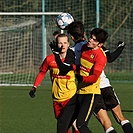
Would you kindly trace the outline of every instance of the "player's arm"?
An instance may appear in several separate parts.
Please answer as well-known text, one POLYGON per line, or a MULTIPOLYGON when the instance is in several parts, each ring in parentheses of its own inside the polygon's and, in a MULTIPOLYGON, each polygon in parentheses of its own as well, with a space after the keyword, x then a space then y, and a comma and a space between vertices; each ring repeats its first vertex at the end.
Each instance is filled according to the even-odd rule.
POLYGON ((68 49, 67 52, 66 57, 64 61, 65 62, 62 62, 58 54, 53 54, 55 55, 55 59, 59 69, 60 70, 59 75, 63 75, 62 76, 66 75, 69 71, 74 69, 75 58, 75 54, 74 53, 71 49, 68 49))
POLYGON ((29 96, 30 94, 31 98, 34 98, 35 97, 35 93, 37 88, 41 83, 44 78, 46 73, 48 69, 48 64, 46 60, 46 58, 40 68, 40 70, 36 77, 35 81, 32 88, 29 93, 29 96), (44 68, 44 69, 43 70, 43 68, 44 68))
POLYGON ((44 72, 40 71, 36 77, 34 84, 30 92, 29 91, 29 95, 32 97, 30 98, 34 98, 35 97, 35 93, 37 88, 42 81, 45 75, 44 72))
POLYGON ((92 74, 88 76, 83 76, 83 78, 82 82, 84 82, 92 84, 96 82, 100 76, 102 72, 102 71, 104 68, 106 64, 106 60, 104 60, 104 59, 100 61, 100 58, 99 61, 98 60, 94 66, 94 68, 92 74))
POLYGON ((112 62, 116 60, 122 52, 126 44, 123 42, 119 41, 118 43, 118 47, 117 48, 114 52, 110 53, 111 52, 104 47, 103 45, 102 48, 105 52, 107 57, 107 62, 111 63, 112 62))
POLYGON ((94 70, 92 75, 88 76, 83 76, 76 74, 76 76, 78 83, 83 82, 85 82, 91 84, 95 83, 98 79, 101 73, 102 72, 98 70, 94 70))

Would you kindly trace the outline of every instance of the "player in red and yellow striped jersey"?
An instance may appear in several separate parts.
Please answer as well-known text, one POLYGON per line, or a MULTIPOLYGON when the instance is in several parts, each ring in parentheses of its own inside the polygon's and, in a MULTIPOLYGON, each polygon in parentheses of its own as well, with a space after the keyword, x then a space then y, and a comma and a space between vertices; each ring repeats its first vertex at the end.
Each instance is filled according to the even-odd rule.
POLYGON ((52 48, 54 54, 48 55, 43 62, 40 68, 40 70, 38 74, 34 83, 34 85, 29 93, 29 94, 32 98, 35 97, 36 88, 37 88, 42 81, 47 71, 50 70, 50 74, 52 85, 52 94, 54 110, 55 116, 57 120, 57 133, 63 133, 63 132, 67 133, 67 131, 69 128, 70 123, 75 109, 76 103, 76 93, 77 89, 75 81, 75 71, 76 67, 74 67, 75 60, 75 56, 72 50, 69 49, 69 40, 67 35, 63 34, 59 34, 56 39, 56 43, 54 48, 52 48), (55 56, 58 58, 60 58, 60 61, 64 62, 66 59, 66 55, 68 56, 70 53, 71 57, 68 66, 69 71, 64 75, 62 75, 60 69, 57 64, 55 56))
POLYGON ((88 44, 82 47, 82 53, 80 59, 80 75, 84 77, 83 78, 82 82, 78 84, 78 89, 79 89, 77 93, 80 94, 90 94, 88 93, 96 94, 100 94, 100 90, 97 88, 99 88, 100 78, 101 70, 103 70, 106 64, 106 56, 101 48, 95 49, 90 49, 92 48, 88 47, 88 44))
POLYGON ((99 28, 96 28, 91 31, 91 35, 90 39, 88 43, 83 45, 82 48, 80 60, 80 70, 79 74, 81 75, 77 75, 78 83, 78 92, 77 90, 78 98, 78 103, 79 105, 77 110, 80 110, 77 112, 77 116, 76 125, 80 133, 91 133, 90 129, 88 127, 88 122, 91 116, 94 109, 97 104, 100 97, 101 92, 100 91, 100 75, 105 66, 107 61, 106 56, 104 52, 101 48, 101 47, 106 40, 108 36, 108 33, 104 30, 99 28))

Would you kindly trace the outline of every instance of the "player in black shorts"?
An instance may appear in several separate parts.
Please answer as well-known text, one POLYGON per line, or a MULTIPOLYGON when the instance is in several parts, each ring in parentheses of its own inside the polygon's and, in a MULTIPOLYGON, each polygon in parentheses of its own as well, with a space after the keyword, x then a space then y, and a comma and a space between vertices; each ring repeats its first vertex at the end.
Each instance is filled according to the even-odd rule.
MULTIPOLYGON (((101 77, 100 85, 101 93, 101 99, 100 99, 98 104, 94 111, 94 113, 98 120, 100 121, 103 126, 106 133, 111 133, 112 127, 113 129, 112 124, 109 118, 105 117, 104 116, 105 113, 107 113, 106 110, 111 110, 113 114, 113 115, 117 122, 121 125, 124 132, 125 133, 133 133, 133 129, 131 124, 130 124, 129 120, 126 119, 123 115, 121 109, 119 100, 115 92, 113 87, 111 85, 108 78, 106 76, 104 72, 105 71, 103 71, 100 77, 101 77), (109 127, 111 128, 108 128, 109 127), (109 130, 106 130, 107 129, 109 130)), ((119 45, 117 49, 112 53, 111 53, 107 50, 103 48, 104 49, 107 56, 108 62, 113 62, 121 53, 125 46, 125 43, 123 42, 119 42, 119 45)))
POLYGON ((95 109, 95 113, 97 114, 101 108, 105 110, 110 110, 120 104, 119 100, 115 92, 114 93, 114 88, 111 86, 107 86, 109 87, 101 88, 101 97, 97 106, 95 109))

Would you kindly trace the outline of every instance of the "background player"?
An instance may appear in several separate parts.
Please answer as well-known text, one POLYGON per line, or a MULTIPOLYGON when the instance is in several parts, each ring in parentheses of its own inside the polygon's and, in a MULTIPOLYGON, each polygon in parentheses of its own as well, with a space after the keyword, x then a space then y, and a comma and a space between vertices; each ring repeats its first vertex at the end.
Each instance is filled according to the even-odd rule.
MULTIPOLYGON (((114 117, 117 122, 121 125, 124 132, 125 133, 132 133, 133 131, 133 129, 130 122, 124 117, 121 110, 120 103, 116 94, 113 87, 111 85, 108 78, 106 76, 104 72, 105 71, 103 71, 100 77, 101 77, 100 86, 102 98, 100 100, 94 111, 94 113, 103 126, 106 132, 107 133, 113 128, 111 126, 110 128, 111 122, 107 122, 109 121, 105 115, 107 109, 111 110, 114 117)), ((104 47, 102 48, 105 50, 107 57, 107 61, 111 63, 112 62, 120 55, 125 46, 125 43, 123 42, 118 42, 118 46, 116 50, 115 51, 111 53, 104 47)))
POLYGON ((58 30, 53 32, 54 39, 56 39, 56 37, 60 34, 62 33, 58 30))

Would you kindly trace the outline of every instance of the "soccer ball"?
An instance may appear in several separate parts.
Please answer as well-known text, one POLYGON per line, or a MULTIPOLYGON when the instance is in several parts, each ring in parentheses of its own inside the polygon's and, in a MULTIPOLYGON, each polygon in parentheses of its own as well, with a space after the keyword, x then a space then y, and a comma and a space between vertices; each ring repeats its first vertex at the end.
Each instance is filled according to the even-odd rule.
POLYGON ((60 29, 65 30, 66 30, 68 25, 74 21, 74 19, 71 14, 67 13, 63 13, 58 16, 56 22, 57 20, 57 25, 60 29))

